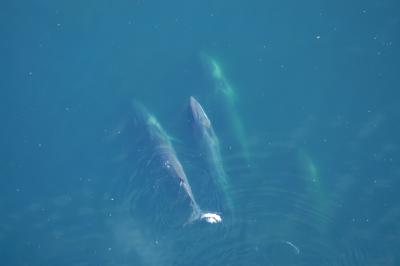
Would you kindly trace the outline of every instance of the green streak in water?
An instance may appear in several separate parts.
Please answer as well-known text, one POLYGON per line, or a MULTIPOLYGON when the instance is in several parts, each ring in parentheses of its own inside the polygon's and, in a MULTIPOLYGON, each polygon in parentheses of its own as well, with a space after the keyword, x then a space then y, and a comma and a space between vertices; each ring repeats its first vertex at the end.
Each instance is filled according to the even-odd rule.
POLYGON ((230 83, 227 79, 224 74, 220 63, 214 58, 206 54, 202 54, 203 60, 210 70, 212 76, 214 80, 215 88, 217 92, 222 94, 225 104, 225 108, 227 109, 227 113, 229 113, 229 118, 233 127, 235 133, 240 143, 244 159, 248 165, 250 161, 250 158, 248 150, 247 139, 244 128, 243 123, 237 110, 238 110, 236 102, 237 102, 237 96, 233 88, 230 83))

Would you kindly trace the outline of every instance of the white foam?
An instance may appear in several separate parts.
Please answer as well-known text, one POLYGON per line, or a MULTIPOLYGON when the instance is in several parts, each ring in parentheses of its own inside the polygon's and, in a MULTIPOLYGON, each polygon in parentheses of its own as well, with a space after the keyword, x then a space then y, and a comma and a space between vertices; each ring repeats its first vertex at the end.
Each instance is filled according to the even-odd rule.
POLYGON ((203 213, 200 218, 205 220, 209 223, 217 223, 222 222, 222 219, 220 215, 213 213, 203 213))

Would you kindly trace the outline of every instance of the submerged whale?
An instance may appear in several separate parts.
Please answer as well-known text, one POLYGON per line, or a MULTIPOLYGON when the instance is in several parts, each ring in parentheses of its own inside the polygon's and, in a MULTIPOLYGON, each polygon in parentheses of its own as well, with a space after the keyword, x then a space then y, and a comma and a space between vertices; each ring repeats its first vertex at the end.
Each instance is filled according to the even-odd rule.
POLYGON ((204 220, 210 223, 217 223, 222 221, 222 219, 218 214, 214 213, 203 212, 197 203, 194 196, 189 182, 182 165, 179 160, 172 144, 171 139, 154 116, 145 110, 143 106, 136 104, 136 109, 140 110, 144 120, 146 132, 154 148, 157 152, 158 158, 162 165, 169 173, 171 177, 176 178, 190 200, 190 204, 192 209, 192 213, 188 221, 190 223, 196 220, 204 220))
POLYGON ((244 159, 248 166, 250 163, 250 157, 248 147, 247 139, 243 123, 238 112, 237 104, 238 98, 237 94, 233 87, 229 81, 226 77, 224 73, 220 63, 213 57, 204 53, 200 53, 200 59, 203 64, 206 71, 211 78, 215 91, 219 95, 220 100, 225 104, 222 104, 226 110, 226 114, 229 121, 233 129, 240 144, 244 159))
POLYGON ((202 150, 202 153, 206 162, 208 170, 210 174, 215 180, 225 193, 225 197, 228 202, 229 207, 232 211, 233 205, 231 200, 228 195, 229 191, 229 184, 227 175, 224 168, 221 154, 219 141, 212 126, 211 122, 200 103, 192 96, 190 98, 190 108, 195 132, 197 141, 202 150))

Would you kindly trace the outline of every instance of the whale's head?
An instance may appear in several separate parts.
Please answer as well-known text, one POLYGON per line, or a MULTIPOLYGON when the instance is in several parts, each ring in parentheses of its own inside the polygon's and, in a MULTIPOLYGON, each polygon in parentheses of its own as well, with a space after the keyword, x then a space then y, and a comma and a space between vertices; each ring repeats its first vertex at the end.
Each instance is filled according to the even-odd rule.
POLYGON ((194 122, 201 125, 206 128, 211 128, 211 123, 209 119, 204 110, 198 101, 192 96, 190 98, 190 107, 194 122))

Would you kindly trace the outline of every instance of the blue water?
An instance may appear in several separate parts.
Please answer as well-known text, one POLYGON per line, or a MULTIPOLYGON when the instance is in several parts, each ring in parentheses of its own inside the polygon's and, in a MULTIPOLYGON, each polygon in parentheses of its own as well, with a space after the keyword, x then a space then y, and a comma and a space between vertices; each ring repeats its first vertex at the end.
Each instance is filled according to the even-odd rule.
POLYGON ((226 1, 17 1, 2 2, 0 10, 0 112, 2 124, 0 138, 0 265, 312 265, 400 265, 400 199, 398 195, 400 169, 399 118, 400 21, 398 1, 226 1), (132 102, 139 102, 156 119, 170 138, 178 158, 183 166, 197 202, 202 209, 221 213, 223 223, 209 224, 204 221, 187 223, 191 210, 187 195, 177 179, 165 169, 157 156, 157 150, 146 136, 146 126, 132 106, 132 102), (223 187, 217 182, 196 139, 190 119, 189 96, 194 96, 202 105, 218 137, 222 162, 230 186, 223 187), (231 89, 232 94, 221 91, 221 87, 231 89))

